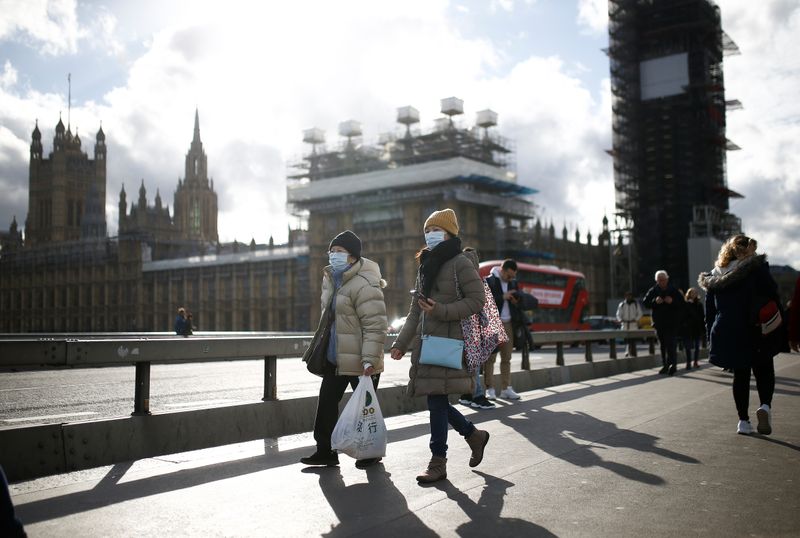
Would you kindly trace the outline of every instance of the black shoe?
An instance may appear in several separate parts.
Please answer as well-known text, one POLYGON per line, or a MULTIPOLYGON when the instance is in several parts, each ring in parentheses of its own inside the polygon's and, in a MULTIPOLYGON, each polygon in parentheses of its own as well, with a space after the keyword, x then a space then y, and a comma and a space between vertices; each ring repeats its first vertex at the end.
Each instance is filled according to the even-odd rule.
POLYGON ((339 465, 338 454, 332 451, 323 451, 317 450, 312 456, 301 458, 300 462, 305 465, 314 466, 334 466, 339 465))
POLYGON ((473 399, 471 394, 464 394, 459 397, 459 403, 468 407, 472 406, 473 399))
POLYGON ((673 365, 669 368, 668 373, 669 376, 673 376, 676 372, 677 371, 677 367, 674 365, 673 365))
POLYGON ((377 458, 369 458, 365 459, 357 460, 355 464, 356 468, 361 469, 365 469, 383 460, 380 456, 377 458))
POLYGON ((691 364, 687 364, 685 369, 687 370, 691 370, 692 368, 691 364))
POLYGON ((481 409, 490 409, 495 408, 495 404, 487 399, 484 395, 481 395, 475 398, 474 398, 472 402, 471 407, 481 409))
POLYGON ((658 374, 662 375, 667 374, 668 370, 668 366, 664 365, 666 366, 661 367, 663 368, 659 370, 658 374))

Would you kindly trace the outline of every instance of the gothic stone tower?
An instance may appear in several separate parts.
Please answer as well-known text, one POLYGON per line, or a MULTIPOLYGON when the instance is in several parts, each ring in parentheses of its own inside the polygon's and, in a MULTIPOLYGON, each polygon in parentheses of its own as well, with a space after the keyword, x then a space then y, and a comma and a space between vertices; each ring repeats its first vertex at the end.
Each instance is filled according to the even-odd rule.
POLYGON ((30 149, 29 182, 29 206, 25 229, 27 246, 92 237, 105 237, 106 225, 104 208, 106 191, 106 153, 105 136, 101 127, 97 134, 93 160, 82 150, 80 138, 77 133, 73 136, 69 127, 65 127, 59 118, 53 143, 53 150, 47 159, 43 158, 43 148, 38 123, 33 131, 30 149))
POLYGON ((213 189, 213 178, 209 180, 208 175, 207 158, 200 138, 199 119, 199 114, 196 110, 193 137, 185 162, 185 175, 183 181, 179 180, 178 186, 174 196, 174 224, 182 238, 188 240, 197 240, 214 244, 218 243, 217 218, 217 195, 213 189))

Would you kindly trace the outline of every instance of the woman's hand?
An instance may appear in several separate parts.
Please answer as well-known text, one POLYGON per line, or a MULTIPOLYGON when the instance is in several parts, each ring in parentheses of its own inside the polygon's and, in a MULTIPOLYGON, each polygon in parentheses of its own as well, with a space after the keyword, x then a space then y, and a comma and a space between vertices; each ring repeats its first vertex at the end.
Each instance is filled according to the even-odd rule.
POLYGON ((371 364, 370 366, 365 368, 363 372, 363 375, 367 376, 371 376, 374 375, 374 368, 371 364))
POLYGON ((397 348, 391 348, 390 351, 390 355, 393 360, 399 360, 403 357, 404 353, 397 348))
POLYGON ((433 299, 427 298, 425 299, 419 299, 418 302, 420 309, 427 313, 429 313, 433 310, 436 303, 433 299))

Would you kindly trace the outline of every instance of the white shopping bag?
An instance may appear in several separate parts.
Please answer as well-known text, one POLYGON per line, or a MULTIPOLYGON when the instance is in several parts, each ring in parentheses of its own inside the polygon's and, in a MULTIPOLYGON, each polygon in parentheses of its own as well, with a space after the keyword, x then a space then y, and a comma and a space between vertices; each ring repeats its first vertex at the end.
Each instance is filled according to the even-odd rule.
POLYGON ((371 378, 367 376, 360 376, 359 383, 339 418, 332 434, 331 443, 332 449, 346 454, 357 460, 363 459, 383 457, 385 453, 387 441, 387 433, 384 420, 378 402, 376 393, 371 378))

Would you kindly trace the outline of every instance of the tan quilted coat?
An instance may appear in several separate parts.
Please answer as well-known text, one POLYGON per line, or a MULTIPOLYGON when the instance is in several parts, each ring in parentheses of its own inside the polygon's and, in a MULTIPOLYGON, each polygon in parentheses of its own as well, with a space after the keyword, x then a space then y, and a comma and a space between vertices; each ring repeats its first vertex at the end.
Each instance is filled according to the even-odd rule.
MULTIPOLYGON (((477 270, 478 262, 477 257, 472 250, 455 256, 443 264, 429 295, 436 303, 434 310, 425 316, 424 325, 425 334, 459 339, 463 339, 460 320, 480 311, 485 303, 485 291, 477 270), (454 272, 457 276, 459 285, 463 295, 462 300, 457 297, 454 272)), ((412 300, 408 316, 402 330, 392 346, 404 352, 411 349, 411 365, 409 376, 408 394, 412 396, 424 396, 434 394, 457 394, 472 393, 474 389, 474 376, 468 372, 465 365, 459 370, 436 366, 419 364, 421 324, 422 326, 421 311, 416 300, 412 300)))

